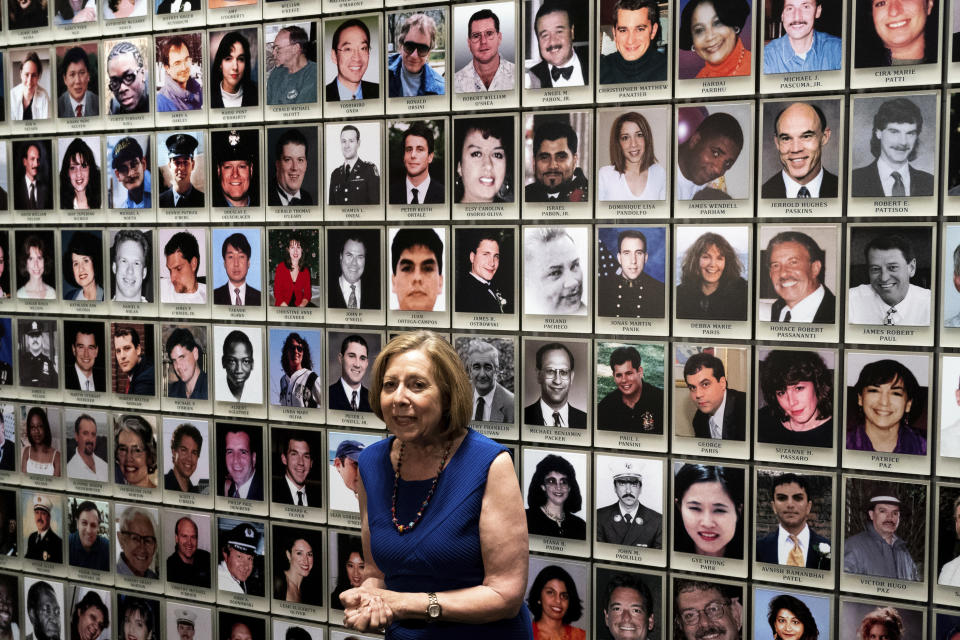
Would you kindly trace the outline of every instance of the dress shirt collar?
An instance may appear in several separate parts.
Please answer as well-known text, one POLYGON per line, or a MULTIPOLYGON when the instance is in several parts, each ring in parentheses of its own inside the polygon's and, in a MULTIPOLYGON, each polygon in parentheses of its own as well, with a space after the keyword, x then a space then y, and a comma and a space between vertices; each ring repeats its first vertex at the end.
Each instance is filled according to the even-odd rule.
POLYGON ((288 474, 284 473, 284 478, 288 487, 294 505, 297 505, 297 492, 300 491, 302 495, 303 506, 309 506, 307 499, 307 494, 304 486, 299 488, 293 481, 288 474))
POLYGON ((90 388, 96 391, 94 380, 92 374, 88 375, 75 363, 75 368, 78 378, 80 384, 81 390, 87 390, 87 383, 89 382, 90 388))
POLYGON ((717 439, 722 439, 723 435, 723 419, 728 393, 729 392, 725 391, 723 400, 715 413, 709 416, 708 420, 710 427, 711 437, 717 439))
POLYGON ((345 302, 349 301, 351 290, 351 286, 355 287, 354 291, 356 295, 358 309, 360 307, 361 301, 361 292, 360 281, 352 285, 346 281, 344 277, 341 274, 338 279, 339 285, 345 302))
POLYGON ((782 322, 788 310, 791 314, 791 322, 812 322, 814 317, 824 298, 826 292, 824 287, 821 284, 815 291, 798 302, 792 307, 785 305, 780 314, 780 317, 773 321, 782 322))
POLYGON ((230 300, 230 305, 235 305, 235 302, 237 294, 236 289, 239 288, 240 290, 239 294, 241 303, 245 304, 247 286, 245 282, 238 287, 228 280, 227 284, 230 300))
MULTIPOLYGON (((572 73, 568 79, 565 79, 561 76, 555 80, 551 79, 553 87, 584 86, 585 82, 579 58, 571 48, 571 59, 565 64, 560 66, 561 69, 569 66, 573 67, 572 73)), ((551 74, 555 66, 548 63, 548 69, 551 74)))
POLYGON ((472 413, 475 415, 478 399, 482 397, 484 399, 483 418, 484 421, 488 421, 490 417, 493 398, 496 388, 495 384, 488 393, 482 396, 480 396, 474 387, 472 413))
POLYGON ((431 180, 429 171, 424 181, 419 185, 413 185, 408 175, 405 180, 406 196, 405 203, 409 204, 412 200, 412 189, 415 188, 418 190, 418 199, 420 204, 423 204, 426 193, 430 185, 431 180))
POLYGON ((785 171, 781 171, 786 190, 786 198, 797 198, 800 188, 805 186, 810 193, 810 197, 819 199, 821 186, 824 174, 824 170, 821 164, 820 170, 817 175, 811 181, 804 185, 797 182, 785 171))
MULTIPOLYGON (((544 421, 544 426, 553 426, 554 422, 553 414, 555 410, 547 405, 541 397, 539 402, 544 421)), ((570 426, 568 418, 569 412, 569 404, 565 403, 561 408, 556 410, 560 415, 560 427, 567 428, 570 426)))
POLYGON ((884 192, 884 196, 891 196, 894 183, 895 182, 891 175, 895 171, 899 173, 904 185, 905 194, 909 196, 911 192, 910 187, 910 166, 908 161, 899 166, 895 166, 889 163, 882 154, 877 160, 877 168, 884 192))

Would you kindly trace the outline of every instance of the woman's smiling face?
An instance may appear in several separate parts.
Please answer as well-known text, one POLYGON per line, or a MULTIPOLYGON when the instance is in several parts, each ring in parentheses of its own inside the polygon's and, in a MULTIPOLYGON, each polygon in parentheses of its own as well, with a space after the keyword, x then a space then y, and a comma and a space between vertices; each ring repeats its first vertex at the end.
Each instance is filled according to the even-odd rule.
POLYGON ((556 506, 562 507, 569 495, 570 491, 569 481, 566 475, 557 471, 552 471, 546 474, 542 488, 544 491, 548 502, 556 506))
POLYGON ((545 584, 541 592, 541 600, 543 615, 553 620, 561 621, 566 613, 569 606, 569 597, 565 583, 559 579, 552 579, 545 584))
POLYGON ((696 482, 685 493, 680 500, 680 510, 685 530, 694 543, 697 555, 723 556, 727 546, 735 536, 739 514, 735 505, 720 482, 696 482))
POLYGON ((737 32, 731 27, 720 21, 714 6, 711 2, 701 2, 692 13, 691 32, 693 43, 693 48, 696 54, 708 63, 716 65, 724 61, 734 50, 737 40, 737 32))
POLYGON ((90 167, 86 162, 81 155, 78 154, 69 160, 69 176, 71 184, 76 192, 84 192, 89 184, 90 172, 90 167))
POLYGON ((481 132, 474 130, 465 136, 458 169, 464 188, 463 202, 492 202, 504 183, 506 172, 506 154, 502 141, 492 136, 485 138, 481 132))

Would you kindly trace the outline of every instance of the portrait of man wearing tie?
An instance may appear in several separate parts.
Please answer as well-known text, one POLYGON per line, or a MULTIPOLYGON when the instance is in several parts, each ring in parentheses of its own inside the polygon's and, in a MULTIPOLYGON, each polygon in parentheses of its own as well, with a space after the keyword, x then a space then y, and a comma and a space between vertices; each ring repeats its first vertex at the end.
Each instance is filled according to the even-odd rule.
MULTIPOLYGON (((848 293, 848 310, 847 321, 852 324, 919 326, 929 326, 931 315, 931 290, 919 285, 928 282, 929 266, 921 273, 918 267, 918 256, 932 256, 932 248, 929 240, 931 229, 916 230, 926 238, 914 237, 908 238, 906 234, 877 234, 866 243, 863 249, 864 264, 851 264, 851 288, 848 293), (868 282, 856 285, 863 280, 865 275, 868 282)), ((861 228, 851 231, 851 261, 856 260, 857 232, 868 230, 861 228)))
POLYGON ((105 351, 101 353, 104 337, 104 324, 88 321, 65 321, 64 326, 64 339, 70 346, 64 349, 64 353, 72 353, 74 367, 66 366, 65 371, 65 388, 71 390, 98 392, 106 392, 105 379, 105 351))
MULTIPOLYGON (((587 429, 587 416, 585 412, 573 406, 568 402, 575 375, 575 362, 573 352, 564 344, 557 342, 550 342, 537 347, 534 359, 538 386, 540 391, 538 399, 524 409, 524 424, 565 428, 587 429)), ((527 341, 527 350, 537 345, 537 341, 527 341)))
MULTIPOLYGON (((260 246, 259 230, 253 229, 235 230, 221 242, 221 251, 227 282, 214 289, 214 304, 234 306, 262 306, 261 291, 253 286, 250 270, 252 265, 258 280, 260 272, 259 264, 260 246), (248 234, 252 239, 258 251, 254 252, 248 234)), ((222 234, 231 229, 214 229, 214 242, 222 234)), ((219 269, 216 275, 219 280, 219 269)))
POLYGON ((456 348, 465 367, 473 389, 473 420, 478 421, 513 424, 515 414, 515 394, 501 383, 501 380, 515 380, 513 368, 501 370, 500 350, 504 350, 504 361, 514 362, 514 346, 511 340, 492 338, 487 339, 475 338, 457 339, 456 348))
MULTIPOLYGON (((60 118, 87 117, 99 115, 99 96, 89 89, 91 82, 96 87, 96 80, 91 74, 89 55, 96 56, 95 49, 89 54, 79 46, 73 46, 63 52, 60 64, 60 73, 64 89, 58 98, 58 114, 60 118)), ((58 47, 58 55, 62 49, 58 47)))
POLYGON ((315 455, 319 457, 322 451, 319 434, 302 430, 282 429, 275 429, 272 433, 275 451, 279 451, 279 456, 274 457, 272 484, 273 490, 273 499, 274 503, 311 507, 322 507, 321 487, 318 479, 311 477, 315 455))
POLYGON ((341 373, 337 380, 329 387, 328 394, 329 407, 334 410, 372 412, 369 402, 369 389, 362 384, 371 360, 376 354, 368 355, 368 344, 366 339, 357 333, 344 337, 340 345, 338 360, 341 373))
POLYGON ((721 359, 710 353, 700 352, 689 357, 683 368, 683 374, 691 402, 696 406, 696 412, 692 419, 692 426, 696 437, 741 441, 745 440, 746 422, 746 394, 742 391, 729 388, 724 365, 721 359))
MULTIPOLYGON (((373 205, 380 204, 380 172, 375 162, 363 160, 359 156, 361 145, 361 128, 349 123, 338 132, 331 126, 327 126, 327 141, 339 139, 342 156, 342 163, 334 154, 328 153, 327 166, 335 167, 329 175, 329 193, 328 204, 333 205, 373 205)), ((366 133, 373 134, 374 138, 367 146, 373 153, 373 157, 379 158, 379 123, 360 123, 366 133)))
POLYGON ((514 252, 515 234, 514 229, 482 227, 455 229, 457 258, 455 262, 456 281, 455 312, 510 314, 515 312, 514 252))
MULTIPOLYGON (((170 208, 202 208, 204 204, 204 193, 193 186, 194 173, 196 166, 195 155, 202 139, 202 132, 176 133, 168 137, 158 145, 161 149, 165 147, 167 151, 167 171, 160 170, 161 174, 171 187, 161 192, 159 198, 159 206, 170 208)), ((202 181, 202 176, 198 177, 202 181)))
POLYGON ((304 127, 268 131, 268 141, 279 133, 272 147, 273 153, 274 175, 270 177, 268 188, 268 206, 302 207, 315 205, 316 201, 308 188, 316 188, 316 147, 317 129, 304 127))
POLYGON ((219 442, 218 469, 221 489, 218 494, 227 497, 247 500, 262 501, 264 497, 264 488, 262 467, 262 457, 258 454, 261 448, 262 436, 261 428, 253 425, 219 424, 219 442))
POLYGON ((348 229, 327 229, 328 273, 328 289, 327 304, 331 309, 381 309, 380 280, 380 233, 378 229, 366 229, 353 227, 348 229))
MULTIPOLYGON (((810 521, 819 521, 819 514, 812 514, 815 502, 814 497, 826 507, 829 513, 830 497, 829 487, 817 487, 821 491, 812 491, 811 478, 793 473, 784 473, 773 477, 763 474, 758 477, 758 493, 770 491, 771 499, 769 504, 777 522, 776 529, 757 538, 756 547, 756 561, 766 563, 817 569, 828 571, 831 565, 831 548, 829 539, 819 534, 810 526, 810 521)), ((765 507, 762 501, 758 506, 765 507)))
POLYGON ((14 208, 21 210, 36 210, 51 209, 53 205, 52 193, 50 178, 52 174, 51 163, 51 149, 50 140, 32 140, 13 143, 13 152, 18 161, 14 163, 14 208))
POLYGON ((663 521, 662 514, 640 503, 640 496, 643 488, 642 461, 630 459, 611 459, 609 470, 612 474, 613 486, 618 502, 597 509, 597 542, 657 549, 662 548, 662 537, 663 521))
MULTIPOLYGON (((870 164, 853 170, 851 176, 851 194, 855 197, 891 197, 934 196, 934 175, 915 166, 921 148, 920 139, 924 122, 923 110, 935 113, 934 95, 893 98, 882 102, 873 117, 869 145, 873 160, 870 164)), ((854 104, 854 127, 863 117, 863 108, 869 108, 878 99, 864 99, 854 104)), ((926 153, 928 162, 933 163, 932 155, 926 153)))
MULTIPOLYGON (((838 194, 838 177, 823 166, 825 150, 829 152, 828 162, 835 170, 839 163, 838 153, 839 145, 828 146, 832 132, 822 105, 812 102, 795 102, 784 107, 780 104, 772 104, 768 106, 780 109, 773 121, 773 146, 765 145, 763 150, 764 166, 770 165, 774 147, 779 163, 776 171, 761 187, 761 198, 835 198, 838 194)), ((773 116, 764 105, 764 117, 773 116)), ((839 110, 838 100, 829 105, 839 110)))
POLYGON ((390 172, 391 176, 389 198, 389 204, 441 204, 445 201, 446 191, 443 180, 443 163, 434 153, 437 148, 442 154, 444 147, 444 120, 432 120, 412 123, 403 122, 397 123, 390 129, 390 172))

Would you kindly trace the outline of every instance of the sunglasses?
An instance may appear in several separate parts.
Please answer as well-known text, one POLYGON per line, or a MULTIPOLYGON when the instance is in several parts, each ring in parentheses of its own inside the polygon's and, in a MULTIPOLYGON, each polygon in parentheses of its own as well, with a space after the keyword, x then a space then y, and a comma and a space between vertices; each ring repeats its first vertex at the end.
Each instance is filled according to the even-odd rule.
POLYGON ((405 42, 402 45, 407 55, 412 55, 416 51, 419 57, 424 57, 430 52, 430 45, 421 43, 405 42))
POLYGON ((128 71, 119 77, 110 76, 108 85, 111 91, 117 91, 120 87, 121 83, 125 85, 130 86, 134 83, 137 78, 137 73, 128 71))

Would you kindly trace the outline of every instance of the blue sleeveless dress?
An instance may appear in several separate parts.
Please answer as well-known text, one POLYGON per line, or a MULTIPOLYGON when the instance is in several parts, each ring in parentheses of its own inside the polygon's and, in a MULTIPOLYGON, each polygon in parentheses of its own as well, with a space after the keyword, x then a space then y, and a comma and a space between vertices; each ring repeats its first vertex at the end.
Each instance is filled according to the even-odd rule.
MULTIPOLYGON (((401 535, 393 525, 391 513, 394 472, 390 460, 392 437, 368 446, 360 455, 359 468, 367 496, 367 510, 373 559, 385 576, 386 589, 401 592, 439 592, 476 586, 482 583, 484 575, 479 534, 479 517, 490 463, 507 448, 470 429, 467 435, 441 475, 434 495, 421 520, 414 529, 401 535)), ((524 604, 515 618, 479 625, 411 620, 396 621, 387 631, 387 640, 490 640, 532 640, 532 626, 529 612, 524 604)), ((433 482, 429 481, 400 481, 398 499, 401 521, 411 521, 433 482)))

